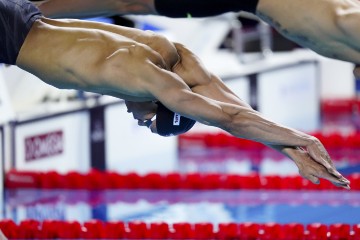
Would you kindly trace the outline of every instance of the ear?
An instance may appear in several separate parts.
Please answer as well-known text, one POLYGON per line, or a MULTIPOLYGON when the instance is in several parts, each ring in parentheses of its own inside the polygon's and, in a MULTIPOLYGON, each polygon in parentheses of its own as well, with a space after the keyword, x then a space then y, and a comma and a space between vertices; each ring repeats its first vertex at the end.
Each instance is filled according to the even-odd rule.
POLYGON ((353 73, 355 77, 355 78, 359 79, 360 77, 360 65, 358 64, 356 65, 355 66, 355 67, 353 71, 353 73))

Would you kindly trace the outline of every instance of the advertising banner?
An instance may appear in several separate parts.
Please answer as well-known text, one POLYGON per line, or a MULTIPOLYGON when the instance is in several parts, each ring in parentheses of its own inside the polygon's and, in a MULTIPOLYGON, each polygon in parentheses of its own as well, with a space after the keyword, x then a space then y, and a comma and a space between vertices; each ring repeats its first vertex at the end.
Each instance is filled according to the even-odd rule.
POLYGON ((90 169, 89 150, 89 119, 87 111, 78 111, 59 115, 55 115, 40 119, 33 119, 22 122, 14 123, 14 133, 15 145, 14 149, 15 169, 20 170, 51 171, 66 172, 73 170, 82 171, 87 171, 90 169))

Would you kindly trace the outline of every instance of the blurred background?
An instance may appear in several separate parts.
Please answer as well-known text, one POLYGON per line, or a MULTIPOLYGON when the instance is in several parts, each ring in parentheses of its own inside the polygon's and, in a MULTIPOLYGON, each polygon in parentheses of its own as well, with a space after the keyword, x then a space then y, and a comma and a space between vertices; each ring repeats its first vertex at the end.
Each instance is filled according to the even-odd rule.
POLYGON ((139 127, 122 100, 85 92, 56 89, 14 66, 0 65, 0 153, 2 178, 0 208, 3 230, 21 226, 23 237, 34 237, 42 222, 56 220, 86 227, 77 231, 95 234, 94 227, 110 221, 122 222, 128 238, 168 238, 177 229, 184 234, 188 226, 192 226, 198 239, 209 239, 216 233, 230 234, 235 224, 242 224, 243 232, 255 232, 257 237, 270 234, 268 239, 280 239, 279 227, 287 226, 294 233, 297 228, 306 229, 307 234, 327 234, 333 228, 332 237, 340 228, 353 236, 360 227, 359 191, 360 147, 359 84, 352 74, 353 64, 324 58, 287 40, 254 16, 231 13, 209 18, 172 19, 156 16, 131 16, 87 19, 159 32, 172 40, 184 44, 198 55, 208 69, 216 74, 241 98, 269 119, 316 136, 324 143, 339 171, 352 180, 352 191, 341 190, 322 180, 320 185, 313 185, 299 176, 297 167, 291 160, 260 144, 235 138, 218 129, 198 124, 187 133, 176 137, 162 137, 152 134, 148 129, 139 127), (150 228, 159 235, 147 235, 143 232, 150 228), (130 235, 135 232, 146 235, 130 235))

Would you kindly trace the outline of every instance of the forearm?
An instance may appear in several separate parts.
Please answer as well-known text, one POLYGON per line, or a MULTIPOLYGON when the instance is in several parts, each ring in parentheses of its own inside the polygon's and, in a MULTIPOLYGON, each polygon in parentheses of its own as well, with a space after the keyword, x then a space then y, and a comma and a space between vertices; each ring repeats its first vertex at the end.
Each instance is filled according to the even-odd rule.
POLYGON ((233 117, 234 124, 229 124, 225 130, 236 133, 239 137, 255 141, 262 143, 266 145, 297 146, 307 147, 313 141, 313 137, 299 131, 281 125, 271 121, 263 117, 257 112, 253 110, 246 108, 242 108, 242 110, 233 117), (237 127, 238 124, 242 127, 237 127))
POLYGON ((281 4, 276 0, 260 0, 258 5, 256 14, 262 19, 268 23, 286 37, 302 46, 309 48, 323 56, 356 63, 360 63, 360 35, 358 31, 358 23, 360 20, 360 2, 352 0, 339 1, 333 0, 319 0, 315 2, 310 0, 302 0, 282 1, 281 4))
MULTIPOLYGON (((220 102, 232 104, 230 105, 224 105, 223 110, 221 111, 230 113, 230 117, 232 111, 239 111, 233 115, 233 121, 241 121, 240 125, 245 125, 228 131, 233 132, 239 131, 237 136, 243 138, 260 142, 269 146, 270 147, 275 147, 279 150, 278 145, 295 146, 305 146, 310 136, 292 129, 284 127, 266 119, 258 112, 251 108, 251 106, 237 96, 224 84, 214 75, 212 82, 208 84, 203 88, 200 87, 192 88, 192 91, 220 102), (227 111, 226 109, 230 109, 233 107, 235 108, 227 111), (284 137, 284 140, 279 138, 284 137)), ((236 124, 229 123, 230 126, 236 126, 236 124)))
POLYGON ((236 137, 252 140, 265 144, 291 146, 300 146, 307 147, 314 139, 310 136, 304 133, 277 124, 263 117, 256 111, 246 106, 240 106, 236 104, 232 104, 221 102, 187 91, 175 92, 168 88, 166 94, 159 95, 158 99, 166 105, 170 109, 175 112, 204 124, 221 128, 236 137))
MULTIPOLYGON (((307 138, 311 137, 299 132, 285 128, 265 119, 257 112, 247 103, 240 98, 234 93, 216 76, 212 75, 211 81, 203 87, 198 87, 192 88, 192 91, 221 102, 232 104, 236 105, 242 109, 243 113, 239 114, 246 115, 241 119, 247 119, 252 126, 249 128, 245 127, 245 133, 241 134, 243 138, 245 134, 252 135, 245 138, 258 141, 263 143, 289 156, 281 150, 286 146, 280 146, 278 142, 274 142, 274 136, 272 132, 278 129, 282 132, 288 132, 285 134, 292 134, 294 139, 300 137, 307 138), (263 137, 269 135, 267 134, 271 134, 266 142, 265 139, 257 140, 259 136, 263 137), (260 131, 257 134, 256 131, 260 131)), ((283 144, 287 146, 287 144, 283 144)))
POLYGON ((155 14, 153 0, 49 0, 38 4, 38 6, 44 15, 44 16, 52 18, 83 18, 105 16, 115 15, 132 14, 155 14))

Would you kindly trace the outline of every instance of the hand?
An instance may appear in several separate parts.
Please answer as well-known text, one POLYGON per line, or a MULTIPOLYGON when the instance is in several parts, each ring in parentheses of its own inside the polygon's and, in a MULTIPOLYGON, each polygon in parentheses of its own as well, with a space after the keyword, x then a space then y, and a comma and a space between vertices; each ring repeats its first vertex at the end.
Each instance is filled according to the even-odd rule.
POLYGON ((156 113, 157 105, 157 104, 151 101, 143 102, 137 102, 125 101, 125 103, 127 107, 127 112, 133 114, 134 119, 138 120, 138 124, 141 126, 145 126, 144 121, 148 120, 153 118, 156 113))
POLYGON ((144 102, 137 102, 125 101, 125 103, 127 107, 127 112, 133 114, 134 119, 138 121, 138 125, 146 127, 150 129, 152 133, 157 133, 156 123, 156 119, 152 121, 150 125, 148 124, 148 120, 153 118, 156 114, 157 104, 152 101, 144 102))
POLYGON ((320 181, 319 178, 325 179, 333 183, 335 186, 342 187, 349 190, 350 188, 350 182, 345 178, 337 171, 336 171, 334 166, 330 158, 325 149, 324 148, 325 152, 320 152, 314 149, 314 147, 310 147, 311 154, 307 151, 301 148, 293 148, 289 154, 299 169, 300 175, 315 184, 319 184, 320 181), (317 161, 311 155, 316 155, 317 161))
POLYGON ((307 151, 313 160, 315 161, 324 167, 327 171, 329 173, 334 176, 338 179, 343 183, 349 184, 350 182, 345 178, 336 170, 334 165, 328 153, 325 148, 322 144, 318 139, 314 138, 313 142, 310 145, 306 146, 307 151))

